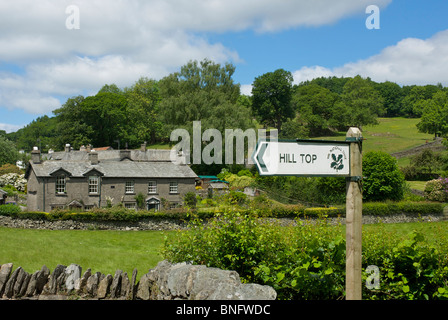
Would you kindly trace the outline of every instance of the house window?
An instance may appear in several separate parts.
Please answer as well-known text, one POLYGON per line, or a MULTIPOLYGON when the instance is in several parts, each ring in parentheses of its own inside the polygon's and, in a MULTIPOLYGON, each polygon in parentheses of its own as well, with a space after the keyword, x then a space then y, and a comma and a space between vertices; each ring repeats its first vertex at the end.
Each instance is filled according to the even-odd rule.
POLYGON ((134 202, 130 203, 126 203, 124 204, 126 209, 134 209, 135 211, 136 207, 136 203, 134 202))
POLYGON ((56 180, 56 193, 59 194, 65 194, 66 192, 66 179, 65 175, 60 175, 62 176, 58 176, 56 180))
POLYGON ((89 194, 98 194, 99 188, 99 177, 97 176, 90 176, 89 179, 89 194))
POLYGON ((125 193, 128 194, 133 194, 134 192, 134 181, 126 181, 125 188, 125 193))
POLYGON ((157 182, 155 181, 149 181, 148 186, 148 192, 149 194, 153 194, 157 193, 157 182))
POLYGON ((176 182, 170 182, 170 187, 169 192, 172 193, 178 193, 178 183, 176 182))

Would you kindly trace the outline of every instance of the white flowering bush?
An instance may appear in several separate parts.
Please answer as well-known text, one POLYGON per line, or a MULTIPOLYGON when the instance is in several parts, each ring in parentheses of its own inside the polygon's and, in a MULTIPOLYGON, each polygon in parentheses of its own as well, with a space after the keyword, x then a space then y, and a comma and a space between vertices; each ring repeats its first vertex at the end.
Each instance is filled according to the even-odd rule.
POLYGON ((448 200, 448 178, 440 178, 438 179, 431 180, 427 182, 426 182, 424 191, 425 193, 425 197, 427 200, 432 201, 447 202, 448 200))
POLYGON ((24 178, 24 174, 10 173, 0 176, 0 187, 5 187, 3 186, 9 185, 13 186, 18 190, 16 191, 24 192, 26 189, 27 180, 24 178))

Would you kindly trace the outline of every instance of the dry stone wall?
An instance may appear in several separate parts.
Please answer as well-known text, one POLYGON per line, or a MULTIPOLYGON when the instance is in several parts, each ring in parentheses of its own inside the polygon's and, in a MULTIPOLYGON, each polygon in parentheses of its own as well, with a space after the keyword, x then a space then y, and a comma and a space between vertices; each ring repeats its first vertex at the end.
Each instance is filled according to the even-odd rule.
POLYGON ((52 272, 45 266, 32 274, 19 267, 13 271, 13 263, 7 263, 0 266, 0 299, 5 300, 13 299, 44 300, 91 299, 126 300, 172 300, 176 299, 187 300, 275 300, 277 295, 272 287, 255 284, 241 283, 238 273, 199 265, 193 265, 185 263, 173 264, 164 260, 137 281, 137 272, 135 268, 130 278, 123 270, 117 270, 113 276, 109 274, 105 275, 99 272, 93 273, 89 268, 82 274, 82 267, 76 264, 72 264, 68 266, 58 265, 52 272))

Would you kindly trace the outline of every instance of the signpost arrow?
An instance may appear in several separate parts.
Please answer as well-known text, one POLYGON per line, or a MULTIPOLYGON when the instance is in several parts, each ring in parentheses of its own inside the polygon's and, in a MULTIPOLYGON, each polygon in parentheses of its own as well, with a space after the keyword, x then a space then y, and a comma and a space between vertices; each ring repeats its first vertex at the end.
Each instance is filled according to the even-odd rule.
POLYGON ((350 176, 350 151, 349 142, 343 141, 303 140, 291 140, 289 141, 259 141, 253 155, 253 160, 257 167, 260 175, 290 175, 299 176, 303 175, 310 176, 350 176))

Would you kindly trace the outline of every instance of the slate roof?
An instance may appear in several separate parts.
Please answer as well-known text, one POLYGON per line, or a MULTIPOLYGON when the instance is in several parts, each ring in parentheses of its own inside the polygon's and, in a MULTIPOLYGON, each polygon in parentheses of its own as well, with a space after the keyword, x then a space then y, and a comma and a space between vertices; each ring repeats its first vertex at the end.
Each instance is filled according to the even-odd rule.
POLYGON ((49 177, 61 170, 65 171, 70 177, 86 177, 90 171, 95 170, 104 177, 125 178, 196 178, 198 177, 188 165, 177 165, 169 160, 169 150, 156 150, 164 152, 147 152, 143 152, 139 150, 132 150, 131 155, 132 160, 126 159, 120 161, 120 155, 118 150, 109 150, 105 151, 98 151, 99 163, 92 165, 88 157, 88 153, 80 151, 65 152, 43 155, 43 160, 40 164, 30 163, 37 177, 49 177), (45 161, 46 155, 50 159, 45 161))
MULTIPOLYGON (((137 150, 130 150, 132 160, 137 161, 170 161, 170 149, 149 149, 145 151, 137 150)), ((63 152, 55 152, 47 154, 42 154, 42 160, 55 160, 78 161, 88 161, 89 153, 85 151, 73 151, 67 152, 61 151, 63 152)), ((94 147, 93 149, 98 155, 98 160, 120 160, 120 150, 96 150, 94 147)))

